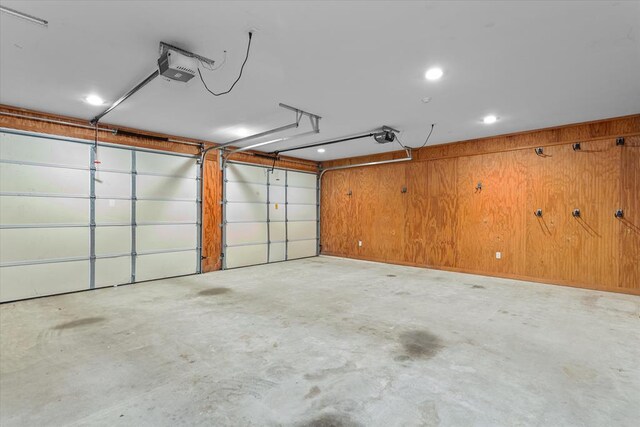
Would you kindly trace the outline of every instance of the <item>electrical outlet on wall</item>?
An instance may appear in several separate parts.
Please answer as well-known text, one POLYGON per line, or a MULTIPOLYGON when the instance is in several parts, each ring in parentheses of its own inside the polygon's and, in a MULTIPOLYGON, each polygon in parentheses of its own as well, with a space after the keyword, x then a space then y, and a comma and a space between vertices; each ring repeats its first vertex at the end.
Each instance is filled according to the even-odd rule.
POLYGON ((360 239, 358 242, 358 247, 362 247, 362 242, 360 239))
POLYGON ((496 259, 501 259, 501 252, 496 252, 496 253, 495 255, 496 259))

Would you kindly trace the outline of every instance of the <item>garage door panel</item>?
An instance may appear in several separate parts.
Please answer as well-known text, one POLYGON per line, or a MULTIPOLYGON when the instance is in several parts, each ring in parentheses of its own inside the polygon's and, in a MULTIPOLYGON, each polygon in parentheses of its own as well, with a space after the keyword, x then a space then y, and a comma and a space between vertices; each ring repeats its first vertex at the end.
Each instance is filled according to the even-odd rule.
POLYGON ((242 245, 254 243, 267 243, 267 223, 228 223, 226 229, 226 244, 230 246, 235 245, 242 245))
POLYGON ((288 171, 287 182, 287 186, 300 187, 307 187, 315 190, 317 183, 317 175, 313 174, 297 172, 292 171, 288 171))
POLYGON ((89 182, 90 172, 86 170, 65 169, 52 167, 0 163, 0 191, 14 193, 42 193, 81 196, 89 197, 89 182))
POLYGON ((228 163, 226 168, 225 177, 228 182, 258 183, 265 184, 267 183, 267 175, 268 171, 263 167, 258 167, 228 163))
POLYGON ((286 241, 286 224, 283 222, 270 222, 269 227, 270 235, 269 237, 271 242, 278 241, 286 241))
POLYGON ((55 140, 40 137, 5 133, 0 133, 0 157, 5 160, 53 164, 64 166, 84 168, 88 169, 90 161, 90 146, 87 144, 81 144, 67 141, 55 140))
POLYGON ((95 199, 95 220, 97 225, 110 224, 116 224, 131 223, 131 200, 107 199, 95 199))
POLYGON ((275 186, 285 186, 286 184, 286 170, 278 169, 273 169, 272 171, 268 171, 268 177, 270 185, 275 186))
POLYGON ((317 223, 314 221, 303 221, 299 222, 290 222, 288 225, 288 236, 289 240, 312 239, 316 239, 317 229, 317 223))
POLYGON ((151 174, 157 174, 179 176, 183 177, 196 178, 198 174, 197 164, 194 158, 178 156, 167 154, 153 153, 138 151, 136 154, 136 171, 140 174, 150 173, 151 174))
POLYGON ((317 244, 316 240, 304 240, 302 241, 298 241, 288 242, 288 259, 294 259, 308 257, 316 256, 317 244))
POLYGON ((265 207, 265 205, 256 203, 249 204, 241 203, 229 203, 226 207, 226 220, 229 222, 236 222, 241 221, 248 222, 266 222, 267 218, 267 213, 265 207))
POLYGON ((0 262, 5 263, 83 257, 89 258, 90 236, 90 227, 71 227, 69 228, 39 228, 5 229, 0 230, 0 262))
POLYGON ((289 187, 287 190, 287 202, 290 204, 316 204, 316 199, 317 197, 315 189, 305 188, 289 187))
POLYGON ((287 216, 290 221, 302 221, 300 220, 316 221, 317 217, 317 209, 315 205, 299 205, 291 204, 287 206, 287 216))
POLYGON ((140 200, 136 204, 136 218, 138 223, 151 222, 191 222, 195 223, 197 220, 197 209, 198 207, 196 202, 157 201, 140 200))
POLYGON ((280 243, 271 243, 269 250, 269 262, 275 262, 284 261, 286 258, 286 245, 285 241, 280 243))
POLYGON ((89 289, 89 261, 54 263, 0 268, 0 301, 4 302, 22 299, 89 289))
POLYGON ((196 273, 198 268, 197 181, 199 169, 195 158, 106 146, 98 146, 94 179, 89 169, 92 149, 91 144, 25 135, 11 135, 0 132, 0 190, 5 194, 0 197, 0 260, 5 266, 0 268, 0 300, 5 301, 127 283, 131 282, 132 262, 136 265, 136 280, 144 280, 196 273), (136 250, 140 255, 133 260, 131 256, 133 239, 132 216, 133 176, 136 184, 136 250), (93 211, 95 222, 95 240, 92 246, 90 223, 93 211), (137 174, 131 175, 135 157, 137 174), (91 248, 95 249, 95 261, 91 262, 91 248), (95 199, 90 199, 92 184, 95 191, 95 199), (162 226, 143 223, 169 223, 162 226))
POLYGON ((192 251, 173 252, 154 254, 142 255, 136 256, 136 281, 143 281, 192 274, 196 273, 196 266, 197 252, 194 250, 192 251))
POLYGON ((96 158, 99 162, 96 166, 98 173, 102 170, 129 172, 132 170, 132 151, 128 149, 124 149, 111 147, 100 147, 99 145, 96 158))
POLYGON ((252 245, 236 247, 228 247, 225 253, 226 268, 233 268, 254 265, 267 263, 267 244, 262 244, 258 245, 252 245))
POLYGON ((269 189, 269 201, 272 203, 277 203, 284 204, 286 200, 285 191, 285 187, 279 186, 270 186, 269 189))
POLYGON ((145 225, 136 227, 136 251, 140 252, 177 249, 184 249, 195 248, 197 244, 197 227, 194 225, 145 225))
POLYGON ((126 284, 131 282, 131 257, 128 256, 121 257, 97 259, 95 263, 95 288, 103 287, 126 284))
POLYGON ((95 193, 97 198, 131 198, 131 175, 122 173, 101 171, 95 173, 95 193))
POLYGON ((267 185, 249 183, 227 182, 226 185, 227 185, 225 195, 227 202, 242 202, 267 203, 267 185))
POLYGON ((108 226, 104 227, 96 227, 95 232, 95 252, 97 256, 106 255, 119 255, 129 253, 131 252, 131 235, 132 231, 130 226, 108 226))
POLYGON ((269 206, 269 219, 272 221, 284 221, 286 217, 285 204, 279 203, 271 203, 269 206))
POLYGON ((182 199, 197 200, 197 192, 196 181, 193 179, 185 179, 161 176, 157 176, 137 175, 136 190, 136 194, 138 198, 182 199))
POLYGON ((286 260, 287 239, 310 239, 310 243, 295 245, 294 257, 304 257, 316 254, 317 204, 316 175, 260 166, 253 167, 228 163, 225 173, 225 198, 227 203, 225 210, 225 268, 231 268, 286 260), (271 242, 267 249, 267 238, 271 242), (263 185, 268 180, 268 185, 263 185))
POLYGON ((88 199, 68 198, 56 198, 17 196, 0 196, 0 222, 4 225, 33 224, 60 224, 89 225, 89 221, 90 203, 88 199))

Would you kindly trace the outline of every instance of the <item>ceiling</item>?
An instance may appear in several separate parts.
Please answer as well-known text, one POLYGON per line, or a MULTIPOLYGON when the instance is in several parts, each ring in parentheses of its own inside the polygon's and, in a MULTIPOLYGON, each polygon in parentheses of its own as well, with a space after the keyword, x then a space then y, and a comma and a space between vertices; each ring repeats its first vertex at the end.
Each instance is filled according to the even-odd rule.
MULTIPOLYGON (((49 20, 47 28, 1 13, 0 20, 0 103, 88 119, 105 108, 87 105, 82 99, 92 92, 112 102, 153 71, 158 57, 158 41, 165 41, 220 61, 228 50, 226 63, 218 71, 202 71, 211 89, 226 90, 237 76, 245 53, 248 29, 256 30, 250 55, 241 80, 229 95, 214 97, 205 92, 197 77, 186 84, 156 79, 103 119, 106 123, 224 143, 247 133, 255 133, 294 122, 294 114, 277 106, 281 102, 321 115, 320 134, 265 146, 265 151, 366 132, 386 124, 401 130, 400 138, 405 145, 422 145, 431 123, 436 123, 429 145, 630 114, 640 113, 640 1, 576 2, 344 2, 62 1, 1 1, 2 5, 49 20), (444 77, 435 82, 425 80, 424 72, 435 65, 444 69, 444 77), (494 113, 499 120, 490 126, 482 123, 483 116, 494 113)), ((311 149, 289 153, 306 159, 325 160, 400 149, 394 144, 379 145, 369 138, 327 146, 324 154, 311 149)), ((297 132, 311 129, 306 120, 297 132)), ((269 138, 295 133, 290 131, 269 138)))

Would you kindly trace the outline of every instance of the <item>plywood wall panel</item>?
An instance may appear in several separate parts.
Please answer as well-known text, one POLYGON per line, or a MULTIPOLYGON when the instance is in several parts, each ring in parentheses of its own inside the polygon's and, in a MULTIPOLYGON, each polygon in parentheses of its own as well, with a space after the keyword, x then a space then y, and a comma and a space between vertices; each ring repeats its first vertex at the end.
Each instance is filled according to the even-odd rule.
POLYGON ((572 173, 572 179, 566 184, 569 196, 566 200, 569 204, 581 210, 580 218, 571 217, 568 211, 563 214, 570 220, 578 240, 575 246, 575 252, 568 258, 572 273, 571 282, 604 289, 616 285, 618 281, 618 244, 617 226, 613 213, 619 201, 620 165, 620 148, 616 147, 614 139, 582 142, 580 150, 565 153, 567 167, 572 173))
POLYGON ((406 233, 405 260, 420 265, 454 267, 455 263, 455 232, 457 219, 455 213, 457 209, 457 187, 456 183, 457 169, 457 159, 445 159, 436 161, 412 163, 406 165, 409 196, 408 201, 406 224, 406 233))
POLYGON ((544 156, 537 156, 532 149, 526 152, 528 166, 526 174, 526 191, 527 197, 525 209, 526 232, 525 249, 525 275, 546 280, 557 279, 567 281, 571 281, 571 274, 566 262, 572 255, 579 242, 579 234, 570 215, 570 203, 565 201, 567 186, 573 178, 569 163, 571 147, 567 146, 546 147, 544 156), (535 217, 534 212, 538 209, 542 209, 542 217, 535 217))
POLYGON ((458 218, 456 234, 456 268, 493 273, 501 273, 524 274, 524 259, 522 255, 524 248, 524 209, 525 194, 523 190, 525 178, 523 164, 521 160, 522 154, 517 151, 477 156, 462 157, 458 159, 458 218), (495 257, 498 251, 501 258, 495 257), (481 189, 476 188, 481 183, 481 189))
POLYGON ((339 170, 324 174, 321 183, 321 218, 327 219, 321 225, 321 237, 322 251, 326 253, 344 254, 354 250, 352 246, 353 239, 349 225, 352 220, 351 209, 351 197, 348 195, 350 187, 350 170, 339 170))
POLYGON ((366 169, 362 169, 363 173, 360 177, 366 182, 375 184, 370 186, 364 184, 366 191, 356 193, 356 200, 359 204, 358 215, 358 226, 366 224, 376 231, 375 233, 362 233, 362 228, 356 227, 361 232, 355 237, 363 241, 362 254, 377 259, 393 262, 402 261, 404 257, 405 235, 405 216, 407 194, 401 191, 406 185, 404 164, 397 164, 390 167, 379 166, 366 169))
POLYGON ((616 220, 618 226, 619 244, 619 280, 615 287, 619 288, 624 291, 633 291, 640 292, 640 137, 627 138, 624 147, 619 147, 621 162, 621 179, 620 208, 624 210, 624 218, 616 220))

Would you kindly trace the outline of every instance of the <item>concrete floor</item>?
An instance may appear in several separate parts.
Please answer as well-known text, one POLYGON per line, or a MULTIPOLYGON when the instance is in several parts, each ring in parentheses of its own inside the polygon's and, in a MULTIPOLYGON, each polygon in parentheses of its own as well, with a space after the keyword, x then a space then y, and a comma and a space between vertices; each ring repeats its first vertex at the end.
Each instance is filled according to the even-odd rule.
POLYGON ((542 425, 637 426, 640 419, 640 297, 335 258, 316 258, 0 305, 0 425, 15 425, 291 425, 295 426, 542 425))

